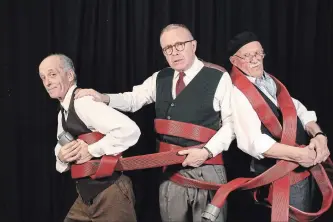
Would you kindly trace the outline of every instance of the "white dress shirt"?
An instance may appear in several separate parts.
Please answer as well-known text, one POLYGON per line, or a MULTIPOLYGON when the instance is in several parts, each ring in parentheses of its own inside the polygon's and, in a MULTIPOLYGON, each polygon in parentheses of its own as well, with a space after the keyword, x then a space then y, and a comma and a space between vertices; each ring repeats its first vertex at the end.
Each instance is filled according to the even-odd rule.
MULTIPOLYGON (((126 150, 137 143, 141 133, 139 128, 134 121, 133 121, 128 117, 120 112, 106 105, 106 104, 94 101, 91 96, 87 96, 74 100, 74 107, 77 115, 87 127, 90 130, 94 132, 97 131, 105 135, 102 139, 88 146, 88 150, 91 155, 95 157, 100 157, 103 155, 116 155, 126 150)), ((68 115, 67 115, 70 102, 73 91, 76 87, 74 84, 68 91, 61 105, 64 109, 65 119, 67 120, 68 115)), ((57 157, 56 167, 57 171, 62 172, 68 170, 68 164, 61 162, 57 157)), ((64 131, 62 125, 62 116, 60 111, 58 117, 58 122, 57 137, 64 131)), ((58 142, 55 148, 55 155, 58 156, 61 146, 58 142)))
MULTIPOLYGON (((262 159, 264 158, 263 154, 276 142, 273 138, 261 132, 261 122, 257 114, 248 100, 244 94, 235 86, 233 86, 231 102, 231 106, 233 111, 233 117, 234 129, 236 136, 237 144, 240 149, 246 153, 258 159, 262 159)), ((308 111, 304 105, 299 101, 293 98, 292 99, 294 104, 298 115, 302 123, 303 127, 311 121, 317 121, 316 115, 314 111, 308 111)), ((259 87, 262 92, 278 107, 277 100, 272 97, 263 87, 259 87)), ((253 84, 255 81, 255 77, 246 76, 253 84)))
MULTIPOLYGON (((221 111, 222 126, 219 130, 208 142, 206 146, 213 154, 215 156, 223 151, 227 151, 234 137, 234 133, 233 133, 231 113, 230 100, 232 85, 231 79, 228 73, 225 73, 221 78, 214 96, 213 105, 214 111, 221 111)), ((152 103, 156 101, 156 79, 159 71, 157 71, 140 85, 134 86, 132 92, 128 92, 116 94, 108 94, 110 98, 110 102, 109 105, 117 109, 127 112, 135 112, 144 106, 152 103)), ((196 58, 193 64, 189 69, 185 71, 184 82, 187 86, 190 82, 204 66, 203 62, 202 62, 196 58)), ((176 91, 176 83, 179 77, 179 72, 174 70, 174 75, 172 87, 172 95, 175 99, 176 91)))

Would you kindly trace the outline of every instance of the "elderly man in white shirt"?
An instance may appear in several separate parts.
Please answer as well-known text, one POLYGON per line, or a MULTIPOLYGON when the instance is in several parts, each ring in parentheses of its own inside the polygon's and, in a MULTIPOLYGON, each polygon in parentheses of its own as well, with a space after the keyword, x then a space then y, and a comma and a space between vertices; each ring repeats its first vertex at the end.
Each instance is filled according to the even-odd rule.
MULTIPOLYGON (((299 101, 290 97, 278 97, 276 81, 270 75, 264 71, 263 62, 265 54, 263 49, 255 34, 250 32, 242 32, 234 37, 230 42, 228 46, 228 58, 232 66, 231 74, 234 86, 232 92, 231 105, 233 112, 233 120, 237 143, 238 147, 246 153, 252 156, 251 171, 258 175, 262 173, 275 164, 277 160, 285 160, 299 163, 302 167, 297 168, 296 171, 302 172, 307 168, 326 160, 330 153, 327 146, 327 138, 316 122, 317 118, 314 111, 308 111, 304 105, 299 101), (270 130, 269 126, 265 124, 274 114, 283 127, 287 127, 291 124, 293 120, 285 118, 281 113, 281 103, 290 100, 294 108, 297 115, 295 118, 296 128, 296 137, 294 142, 299 145, 305 145, 306 147, 301 149, 293 144, 285 144, 270 130), (263 110, 267 107, 270 113, 263 110), (241 81, 235 77, 238 76, 242 78, 241 81), (261 102, 263 102, 268 105, 264 107, 261 102), (257 97, 252 96, 256 93, 259 93, 257 97), (256 105, 261 108, 256 109, 256 105)), ((309 212, 313 210, 312 200, 315 193, 315 184, 311 176, 290 187, 290 205, 302 211, 309 212)))
MULTIPOLYGON (((69 170, 71 164, 79 164, 84 163, 92 159, 98 159, 105 155, 116 155, 126 150, 130 147, 136 144, 140 136, 140 129, 131 119, 107 105, 95 101, 90 97, 85 97, 74 101, 74 93, 77 88, 76 81, 76 75, 73 63, 70 58, 62 54, 55 54, 47 57, 39 64, 39 74, 44 86, 51 98, 59 100, 61 107, 58 117, 58 128, 57 133, 58 137, 64 131, 69 133, 74 137, 74 141, 63 145, 57 144, 55 148, 56 162, 56 168, 58 172, 62 173, 69 170), (89 145, 82 140, 76 139, 81 135, 92 132, 98 132, 105 135, 102 139, 89 145)), ((65 219, 66 222, 75 221, 103 221, 107 222, 118 221, 136 221, 136 216, 134 208, 134 202, 135 200, 131 180, 120 172, 114 172, 112 176, 94 180, 89 177, 80 178, 75 180, 78 193, 78 197, 69 211, 65 219)))
MULTIPOLYGON (((207 159, 216 158, 223 159, 219 156, 223 151, 227 151, 234 137, 232 126, 230 103, 231 81, 228 73, 208 66, 197 58, 195 54, 197 44, 189 30, 184 25, 172 24, 163 29, 160 36, 160 42, 163 53, 170 67, 158 71, 144 81, 142 85, 134 86, 132 92, 128 92, 116 94, 102 94, 90 89, 82 89, 77 92, 76 98, 91 94, 97 101, 102 101, 119 110, 130 112, 135 112, 145 105, 155 103, 156 118, 160 119, 193 124, 218 131, 205 144, 203 148, 194 148, 179 152, 180 155, 188 155, 181 166, 167 167, 166 180, 160 185, 160 211, 163 221, 189 221, 188 213, 191 208, 192 221, 202 221, 201 217, 208 202, 214 193, 207 190, 187 188, 171 182, 168 178, 175 173, 179 173, 183 176, 190 178, 218 183, 227 183, 224 165, 218 164, 204 164, 207 159)), ((163 135, 159 133, 158 140, 165 143, 186 147, 199 144, 179 136, 163 135)), ((216 221, 220 222, 226 220, 226 206, 224 206, 216 221)))

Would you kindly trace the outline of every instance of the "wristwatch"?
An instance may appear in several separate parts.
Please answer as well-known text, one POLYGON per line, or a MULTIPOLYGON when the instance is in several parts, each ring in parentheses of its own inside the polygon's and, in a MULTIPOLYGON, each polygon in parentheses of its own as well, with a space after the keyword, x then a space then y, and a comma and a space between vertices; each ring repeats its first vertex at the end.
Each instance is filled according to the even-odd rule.
POLYGON ((213 153, 206 147, 203 147, 203 149, 205 149, 208 153, 208 159, 209 159, 213 157, 213 153))
POLYGON ((324 133, 320 131, 321 132, 317 132, 313 137, 313 138, 319 135, 322 135, 326 137, 327 139, 327 135, 324 133))

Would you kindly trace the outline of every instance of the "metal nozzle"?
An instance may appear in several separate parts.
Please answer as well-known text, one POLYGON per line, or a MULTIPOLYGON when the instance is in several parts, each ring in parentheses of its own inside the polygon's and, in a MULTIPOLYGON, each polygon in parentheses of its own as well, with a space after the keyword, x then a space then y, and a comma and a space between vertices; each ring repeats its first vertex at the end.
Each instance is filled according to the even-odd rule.
POLYGON ((206 219, 210 220, 210 221, 214 222, 218 216, 220 212, 220 208, 217 207, 211 204, 208 204, 205 210, 202 214, 201 216, 206 219))
POLYGON ((68 132, 64 131, 58 136, 58 143, 62 146, 67 145, 65 144, 69 143, 74 140, 73 136, 68 132))

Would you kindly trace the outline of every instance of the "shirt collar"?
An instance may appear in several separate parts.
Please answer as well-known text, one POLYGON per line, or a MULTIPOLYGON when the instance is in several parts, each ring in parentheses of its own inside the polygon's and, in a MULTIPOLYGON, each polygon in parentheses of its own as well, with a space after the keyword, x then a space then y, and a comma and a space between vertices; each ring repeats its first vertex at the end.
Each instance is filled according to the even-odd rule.
POLYGON ((72 95, 74 90, 77 86, 75 83, 74 85, 70 87, 65 96, 64 100, 61 102, 60 103, 60 104, 67 113, 69 107, 72 95))
MULTIPOLYGON (((253 83, 255 83, 255 81, 257 77, 250 76, 248 75, 244 75, 253 83)), ((267 79, 265 78, 267 78, 267 74, 264 70, 263 76, 259 78, 267 79)))
MULTIPOLYGON (((203 62, 201 61, 200 61, 196 56, 192 65, 188 70, 184 71, 185 75, 188 77, 193 78, 204 66, 203 62)), ((175 77, 176 79, 179 75, 179 71, 175 71, 174 79, 175 77)))

